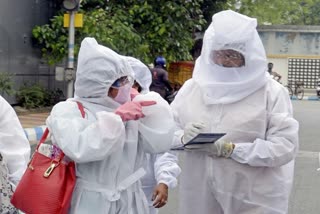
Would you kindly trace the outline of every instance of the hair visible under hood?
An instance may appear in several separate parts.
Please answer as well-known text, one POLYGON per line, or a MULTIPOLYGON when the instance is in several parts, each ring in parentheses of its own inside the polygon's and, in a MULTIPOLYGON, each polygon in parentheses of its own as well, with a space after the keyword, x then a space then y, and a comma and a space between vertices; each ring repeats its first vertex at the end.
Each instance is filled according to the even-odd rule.
POLYGON ((123 57, 112 50, 104 46, 98 44, 94 38, 86 38, 82 41, 81 45, 78 58, 78 62, 75 85, 75 99, 78 100, 99 105, 102 105, 101 108, 106 107, 113 109, 116 108, 119 104, 115 102, 112 98, 108 97, 108 93, 109 89, 115 80, 121 77, 126 76, 133 76, 133 71, 129 65, 123 57))
POLYGON ((146 93, 149 92, 149 88, 151 84, 152 80, 151 72, 147 66, 139 60, 135 58, 127 56, 125 58, 128 62, 132 69, 134 74, 134 78, 142 88, 142 93, 146 93))
POLYGON ((256 29, 257 25, 257 19, 251 18, 230 10, 226 10, 213 15, 212 22, 206 31, 204 37, 202 51, 200 56, 196 61, 193 77, 196 83, 200 86, 203 93, 204 99, 207 104, 230 103, 238 101, 251 94, 266 84, 268 77, 266 71, 267 61, 264 48, 256 29), (226 50, 231 49, 242 53, 245 59, 245 66, 228 68, 220 66, 214 63, 212 59, 212 52, 215 50, 226 50))

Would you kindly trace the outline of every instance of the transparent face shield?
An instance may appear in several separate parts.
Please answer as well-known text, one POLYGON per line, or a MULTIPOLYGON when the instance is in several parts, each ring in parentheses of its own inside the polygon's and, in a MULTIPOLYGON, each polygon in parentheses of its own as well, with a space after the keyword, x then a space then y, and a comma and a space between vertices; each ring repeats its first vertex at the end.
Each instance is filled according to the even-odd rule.
POLYGON ((129 76, 124 76, 122 77, 121 77, 114 82, 111 86, 111 88, 118 89, 123 86, 128 85, 126 84, 130 85, 130 87, 132 86, 134 81, 133 77, 129 76))
POLYGON ((210 57, 211 63, 218 65, 222 67, 229 68, 237 68, 244 67, 246 63, 245 60, 245 58, 243 54, 235 50, 231 49, 224 49, 220 50, 214 50, 210 53, 210 57))

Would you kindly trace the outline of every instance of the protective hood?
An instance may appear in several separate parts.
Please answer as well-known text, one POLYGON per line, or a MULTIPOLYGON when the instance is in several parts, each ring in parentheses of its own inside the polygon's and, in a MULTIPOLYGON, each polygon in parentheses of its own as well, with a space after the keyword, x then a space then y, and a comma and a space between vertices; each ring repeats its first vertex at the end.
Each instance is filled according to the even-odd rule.
POLYGON ((133 71, 125 59, 121 56, 112 50, 108 48, 98 44, 94 38, 86 38, 82 41, 78 58, 78 62, 75 85, 75 99, 77 100, 84 101, 97 109, 102 110, 105 108, 114 109, 120 105, 108 96, 109 87, 114 83, 114 81, 123 76, 133 76, 133 71))
POLYGON ((251 94, 266 84, 268 77, 266 70, 267 65, 267 61, 263 45, 256 30, 257 24, 257 20, 240 14, 230 10, 226 10, 213 15, 212 22, 204 34, 203 45, 201 54, 196 61, 193 74, 193 78, 202 90, 203 97, 206 104, 223 104, 235 102, 251 94), (233 67, 229 68, 213 63, 212 56, 213 51, 226 50, 228 49, 239 51, 244 57, 245 61, 245 65, 241 67, 233 67))
POLYGON ((152 80, 151 72, 147 66, 139 60, 135 58, 127 56, 125 58, 133 70, 134 76, 134 78, 138 83, 140 85, 142 89, 141 93, 147 93, 149 92, 149 88, 151 84, 152 80))

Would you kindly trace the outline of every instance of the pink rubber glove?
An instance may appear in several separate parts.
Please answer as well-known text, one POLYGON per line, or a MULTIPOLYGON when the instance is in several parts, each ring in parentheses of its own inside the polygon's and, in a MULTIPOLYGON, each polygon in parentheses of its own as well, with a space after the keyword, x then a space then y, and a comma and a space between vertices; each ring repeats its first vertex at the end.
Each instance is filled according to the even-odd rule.
POLYGON ((131 88, 130 95, 132 101, 135 97, 135 96, 139 95, 139 93, 135 88, 131 88))
POLYGON ((141 101, 137 102, 133 101, 129 101, 117 108, 115 112, 117 114, 122 118, 122 121, 135 120, 137 120, 144 117, 144 115, 142 112, 142 107, 145 106, 150 106, 156 104, 156 101, 141 101))

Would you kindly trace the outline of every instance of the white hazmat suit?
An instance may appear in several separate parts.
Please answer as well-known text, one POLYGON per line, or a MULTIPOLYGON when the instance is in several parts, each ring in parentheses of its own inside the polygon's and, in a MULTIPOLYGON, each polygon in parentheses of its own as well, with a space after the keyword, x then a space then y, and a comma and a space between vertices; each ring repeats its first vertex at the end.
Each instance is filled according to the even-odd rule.
POLYGON ((0 122, 0 153, 7 165, 8 171, 8 175, 10 183, 15 187, 20 180, 26 169, 28 163, 30 159, 30 145, 28 139, 27 139, 19 120, 14 110, 6 100, 0 95, 0 113, 1 117, 0 122))
POLYGON ((234 143, 235 147, 230 158, 218 157, 205 152, 199 152, 193 151, 185 152, 185 161, 182 168, 180 187, 180 198, 179 214, 192 214, 196 213, 207 214, 255 214, 259 213, 268 214, 287 214, 288 201, 293 179, 294 159, 298 150, 298 124, 292 115, 292 107, 286 88, 270 78, 266 71, 267 63, 265 52, 261 41, 256 30, 257 20, 229 10, 220 12, 214 15, 211 23, 204 36, 202 52, 196 63, 193 77, 185 83, 171 105, 178 125, 182 130, 175 132, 175 143, 180 143, 184 128, 187 123, 200 121, 208 126, 206 132, 221 133, 226 133, 222 140, 234 143), (227 49, 235 50, 243 54, 246 65, 239 67, 225 67, 215 64, 212 59, 212 52, 227 49))
POLYGON ((142 167, 143 163, 144 152, 159 153, 169 149, 173 135, 173 116, 169 106, 161 102, 145 108, 160 115, 166 115, 160 120, 154 120, 152 113, 146 114, 143 119, 123 122, 120 116, 113 112, 121 105, 108 96, 109 87, 120 77, 132 75, 132 70, 126 61, 119 55, 108 48, 100 45, 92 38, 86 38, 82 41, 79 53, 77 74, 75 85, 75 98, 56 104, 47 120, 47 125, 52 135, 53 142, 59 146, 68 157, 76 162, 76 172, 77 178, 72 200, 70 213, 81 214, 93 213, 98 214, 143 214, 148 213, 147 201, 141 187, 140 178, 146 173, 142 167), (80 101, 85 109, 86 115, 83 119, 74 100, 80 101), (167 126, 160 126, 163 122, 167 126), (158 127, 155 131, 152 127, 158 127))
MULTIPOLYGON (((143 190, 147 198, 150 210, 150 214, 154 214, 158 213, 158 209, 154 208, 152 199, 153 191, 157 184, 162 183, 166 185, 170 189, 171 189, 177 186, 177 178, 181 171, 181 170, 177 163, 178 159, 174 152, 165 152, 167 153, 155 154, 146 153, 144 163, 144 167, 146 171, 146 175, 141 179, 142 185, 143 190)), ((149 87, 152 81, 151 73, 148 67, 139 60, 132 57, 126 57, 126 58, 134 73, 134 78, 142 88, 141 94, 147 94, 147 96, 155 96, 155 92, 149 92, 149 87)), ((162 97, 158 98, 166 102, 162 97)), ((139 97, 136 98, 139 99, 139 97)))

